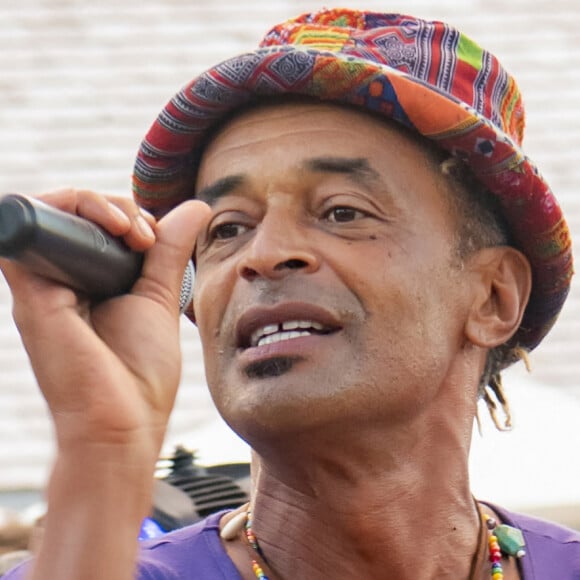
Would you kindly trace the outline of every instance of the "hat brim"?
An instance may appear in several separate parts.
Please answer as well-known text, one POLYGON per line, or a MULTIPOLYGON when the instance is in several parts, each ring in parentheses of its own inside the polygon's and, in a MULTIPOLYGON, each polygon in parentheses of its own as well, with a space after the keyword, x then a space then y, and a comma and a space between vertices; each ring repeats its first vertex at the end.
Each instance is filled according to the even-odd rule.
POLYGON ((533 277, 532 292, 520 328, 509 343, 531 350, 537 345, 553 325, 568 293, 572 271, 571 237, 559 205, 537 168, 510 137, 474 109, 455 97, 396 69, 338 53, 288 45, 264 48, 229 59, 208 70, 186 85, 165 107, 142 142, 134 168, 133 187, 135 198, 143 206, 159 216, 186 199, 193 197, 197 161, 209 131, 225 116, 256 98, 295 94, 356 106, 394 120, 435 142, 452 155, 464 160, 478 178, 499 199, 515 245, 529 259, 533 277))

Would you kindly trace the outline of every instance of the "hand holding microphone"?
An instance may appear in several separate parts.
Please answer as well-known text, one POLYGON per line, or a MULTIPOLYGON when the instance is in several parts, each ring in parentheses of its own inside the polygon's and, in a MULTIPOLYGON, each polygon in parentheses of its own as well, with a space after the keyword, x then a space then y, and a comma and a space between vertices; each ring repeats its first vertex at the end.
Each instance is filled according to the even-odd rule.
MULTIPOLYGON (((138 524, 150 506, 144 482, 150 481, 182 378, 181 324, 176 313, 181 272, 191 255, 197 235, 206 228, 211 212, 201 201, 185 201, 154 224, 154 235, 150 237, 140 223, 139 209, 131 200, 106 198, 92 191, 69 189, 49 194, 46 199, 71 213, 63 212, 36 200, 12 196, 0 197, 0 241, 1 267, 12 294, 14 319, 34 375, 53 420, 58 466, 51 475, 51 506, 68 505, 69 481, 75 481, 79 497, 106 497, 115 478, 130 479, 144 493, 132 503, 120 500, 113 511, 125 510, 138 524), (130 289, 132 295, 125 300, 104 300, 89 306, 74 299, 62 284, 70 284, 98 300, 130 289), (26 267, 62 281, 60 289, 26 273, 26 267), (76 212, 90 220, 77 219, 76 212), (118 280, 129 272, 123 284, 118 280), (95 229, 92 223, 103 224, 95 229)), ((82 515, 86 513, 80 501, 82 515)))
MULTIPOLYGON (((0 198, 0 255, 21 264, 33 272, 62 283, 97 300, 127 293, 139 277, 143 263, 143 254, 131 250, 120 239, 116 238, 97 225, 78 216, 61 211, 38 200, 10 193, 0 198)), ((193 265, 190 260, 184 274, 180 296, 180 312, 184 311, 190 303, 193 295, 193 265)))

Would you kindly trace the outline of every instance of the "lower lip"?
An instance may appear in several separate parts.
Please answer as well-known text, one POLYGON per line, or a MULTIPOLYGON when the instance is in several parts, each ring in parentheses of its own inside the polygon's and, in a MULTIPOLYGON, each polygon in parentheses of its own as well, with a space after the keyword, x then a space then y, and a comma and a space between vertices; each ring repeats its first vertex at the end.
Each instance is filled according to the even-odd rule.
POLYGON ((260 346, 252 347, 242 350, 239 356, 239 361, 243 366, 276 357, 291 357, 304 358, 313 354, 313 350, 328 342, 331 337, 338 333, 333 333, 320 335, 316 334, 294 338, 260 346))

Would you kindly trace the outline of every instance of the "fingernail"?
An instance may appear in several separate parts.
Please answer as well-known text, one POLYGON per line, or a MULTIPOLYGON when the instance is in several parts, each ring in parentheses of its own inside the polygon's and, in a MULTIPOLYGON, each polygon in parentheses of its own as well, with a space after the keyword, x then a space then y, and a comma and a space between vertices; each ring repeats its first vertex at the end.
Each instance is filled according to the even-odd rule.
POLYGON ((138 227, 143 236, 149 239, 155 239, 155 234, 153 230, 142 215, 138 214, 135 219, 138 227))
POLYGON ((128 216, 117 206, 110 202, 108 202, 109 209, 111 210, 111 213, 115 214, 117 217, 127 225, 131 224, 130 223, 130 220, 128 216))

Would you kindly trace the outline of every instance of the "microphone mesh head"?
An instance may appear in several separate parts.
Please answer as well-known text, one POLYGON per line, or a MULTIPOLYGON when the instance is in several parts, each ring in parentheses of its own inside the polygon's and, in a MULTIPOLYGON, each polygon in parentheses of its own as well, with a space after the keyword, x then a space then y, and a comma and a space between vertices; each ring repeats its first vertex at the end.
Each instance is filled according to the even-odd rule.
POLYGON ((187 265, 183 276, 179 302, 180 312, 182 314, 186 311, 193 298, 194 276, 194 266, 192 261, 190 260, 187 265))

